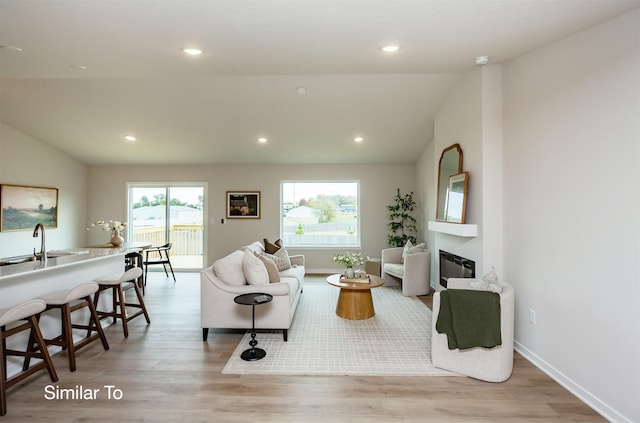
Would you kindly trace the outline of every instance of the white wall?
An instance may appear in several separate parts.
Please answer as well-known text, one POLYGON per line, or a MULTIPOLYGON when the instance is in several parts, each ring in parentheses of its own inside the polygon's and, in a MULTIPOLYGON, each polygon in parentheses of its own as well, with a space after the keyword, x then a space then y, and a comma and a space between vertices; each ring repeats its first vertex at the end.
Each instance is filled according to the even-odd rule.
MULTIPOLYGON (((468 194, 466 214, 466 222, 478 224, 481 217, 482 201, 481 189, 482 179, 481 167, 482 159, 481 139, 482 131, 481 71, 477 69, 462 76, 452 90, 435 117, 434 144, 434 165, 437 170, 442 151, 449 146, 456 143, 460 144, 463 154, 463 171, 469 172, 468 194)), ((482 250, 481 237, 475 238, 462 238, 440 233, 434 233, 435 241, 434 250, 436 275, 439 274, 438 250, 444 250, 476 261, 476 273, 481 272, 482 250)))
POLYGON ((437 190, 433 188, 437 186, 437 170, 434 169, 433 163, 438 161, 439 157, 435 159, 434 143, 432 139, 419 158, 416 167, 416 201, 418 202, 421 213, 417 216, 419 232, 422 234, 428 248, 431 252, 430 283, 431 288, 435 288, 436 262, 437 253, 435 250, 435 236, 434 232, 428 231, 428 222, 435 220, 436 212, 436 202, 437 190))
POLYGON ((636 11, 567 38, 507 63, 504 69, 504 122, 505 276, 516 288, 516 338, 519 350, 613 421, 640 421, 640 284, 639 276, 640 162, 640 11, 636 11), (536 325, 528 323, 529 310, 536 311, 536 325))
MULTIPOLYGON (((46 246, 48 250, 74 247, 84 244, 86 228, 86 166, 62 153, 0 122, 0 184, 10 184, 58 188, 58 228, 46 230, 46 246)), ((33 253, 33 248, 40 249, 40 238, 33 239, 33 229, 24 231, 0 232, 0 257, 6 257, 33 253)))
MULTIPOLYGON (((317 180, 328 179, 360 181, 361 204, 360 208, 362 253, 374 257, 380 257, 380 250, 387 247, 387 205, 391 203, 398 187, 403 193, 415 190, 416 165, 235 165, 231 166, 90 166, 88 173, 89 196, 88 217, 90 221, 101 219, 106 220, 126 219, 126 182, 208 182, 206 228, 208 241, 205 261, 207 265, 237 248, 264 237, 274 240, 279 237, 280 180, 317 180), (225 193, 229 190, 261 190, 261 220, 228 220, 223 226, 219 220, 225 216, 225 193)), ((338 268, 331 260, 335 249, 290 249, 290 253, 305 253, 307 271, 325 271, 338 268)), ((104 239, 96 238, 105 235, 94 231, 89 234, 89 242, 104 242, 104 239)))

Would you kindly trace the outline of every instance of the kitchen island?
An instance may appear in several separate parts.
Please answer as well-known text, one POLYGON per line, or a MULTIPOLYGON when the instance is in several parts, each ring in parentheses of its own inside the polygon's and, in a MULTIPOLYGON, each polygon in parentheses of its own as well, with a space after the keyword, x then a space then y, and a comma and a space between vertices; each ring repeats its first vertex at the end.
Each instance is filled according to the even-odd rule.
MULTIPOLYGON (((16 264, 0 266, 0 308, 9 308, 28 300, 50 293, 62 290, 68 290, 81 283, 87 282, 104 276, 118 274, 124 272, 124 256, 128 250, 119 248, 86 248, 50 252, 54 256, 45 261, 28 261, 16 264)), ((40 327, 45 338, 52 338, 60 334, 61 328, 59 312, 54 310, 43 313, 40 322, 40 327)), ((22 338, 20 334, 7 339, 7 347, 22 350, 27 343, 27 333, 22 338)), ((7 376, 13 375, 22 364, 17 362, 8 362, 7 376)), ((88 313, 79 311, 72 316, 74 321, 88 321, 88 313)), ((100 307, 105 308, 111 304, 111 296, 106 294, 100 298, 100 307)), ((52 354, 61 349, 50 345, 49 349, 52 354)), ((77 337, 85 336, 79 330, 77 337)), ((111 323, 104 320, 103 325, 111 323)))

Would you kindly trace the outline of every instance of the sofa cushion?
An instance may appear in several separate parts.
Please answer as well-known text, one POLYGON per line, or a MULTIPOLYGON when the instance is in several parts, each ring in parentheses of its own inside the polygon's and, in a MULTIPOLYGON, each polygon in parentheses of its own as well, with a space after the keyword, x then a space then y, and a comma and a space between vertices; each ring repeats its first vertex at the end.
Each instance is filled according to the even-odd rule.
POLYGON ((395 263, 385 263, 384 265, 383 272, 399 278, 403 278, 404 269, 404 265, 403 264, 395 263))
POLYGON ((274 261, 266 256, 266 255, 254 253, 258 259, 262 261, 266 269, 268 274, 269 280, 272 283, 280 282, 280 275, 277 267, 274 261))
POLYGON ((243 254, 242 265, 244 276, 249 285, 264 285, 269 283, 269 276, 266 268, 262 261, 257 257, 251 251, 245 250, 243 254))
POLYGON ((230 254, 214 262, 212 267, 216 276, 226 284, 239 286, 246 285, 242 262, 244 255, 244 251, 236 250, 230 254))
POLYGON ((305 270, 303 266, 293 266, 288 269, 284 270, 279 273, 281 279, 284 279, 286 277, 292 277, 296 279, 300 282, 303 282, 305 274, 305 270))

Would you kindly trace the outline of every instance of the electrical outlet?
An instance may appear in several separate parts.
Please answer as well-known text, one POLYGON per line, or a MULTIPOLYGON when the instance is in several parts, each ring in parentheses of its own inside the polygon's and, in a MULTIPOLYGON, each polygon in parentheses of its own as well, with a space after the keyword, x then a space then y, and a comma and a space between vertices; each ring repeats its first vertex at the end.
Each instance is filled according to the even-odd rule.
POLYGON ((529 312, 529 323, 533 325, 537 324, 536 323, 536 313, 534 310, 530 309, 529 312))

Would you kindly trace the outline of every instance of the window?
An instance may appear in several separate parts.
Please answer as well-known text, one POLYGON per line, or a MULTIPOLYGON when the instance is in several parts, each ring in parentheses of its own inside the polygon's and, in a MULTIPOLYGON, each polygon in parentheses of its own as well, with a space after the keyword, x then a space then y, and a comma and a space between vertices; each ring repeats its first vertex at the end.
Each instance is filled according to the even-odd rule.
POLYGON ((360 247, 359 188, 359 181, 282 181, 281 186, 281 238, 286 246, 320 247, 360 247))

